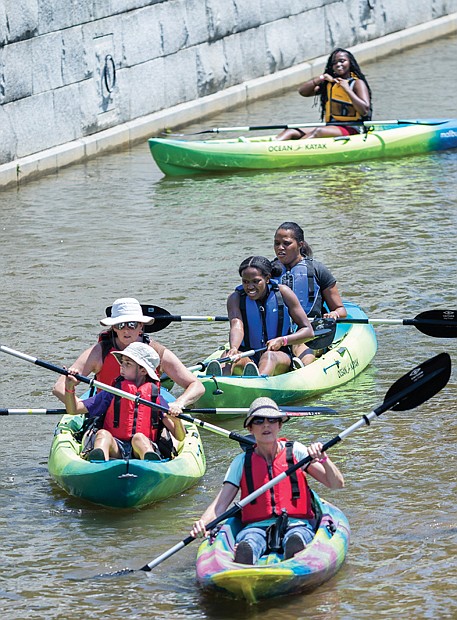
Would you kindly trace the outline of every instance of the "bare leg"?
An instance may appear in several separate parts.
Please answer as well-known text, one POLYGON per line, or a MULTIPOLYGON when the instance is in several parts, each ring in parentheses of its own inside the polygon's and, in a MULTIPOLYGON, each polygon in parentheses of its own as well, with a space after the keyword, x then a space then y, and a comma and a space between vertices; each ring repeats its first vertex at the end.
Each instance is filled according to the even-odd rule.
POLYGON ((116 458, 120 458, 121 456, 119 448, 116 442, 110 432, 104 429, 100 429, 96 434, 94 445, 94 449, 98 448, 102 450, 105 456, 105 460, 109 460, 109 457, 116 458))
POLYGON ((146 452, 150 452, 153 448, 149 439, 142 433, 136 433, 132 439, 132 449, 134 453, 138 458, 143 459, 146 452))
POLYGON ((302 139, 307 137, 307 133, 312 131, 313 128, 309 128, 307 131, 297 128, 293 129, 286 129, 279 133, 274 139, 279 141, 288 140, 295 140, 302 139))
POLYGON ((286 373, 290 368, 290 358, 284 351, 266 351, 261 357, 259 363, 259 373, 262 375, 267 375, 271 376, 286 373))
MULTIPOLYGON (((248 358, 242 358, 235 363, 231 364, 231 374, 239 376, 243 374, 244 368, 248 362, 253 361, 252 359, 248 358)), ((230 368, 229 364, 226 366, 230 368)))
POLYGON ((339 127, 335 126, 325 126, 323 127, 318 127, 314 128, 310 131, 308 131, 304 137, 304 139, 311 139, 320 138, 335 137, 344 135, 339 127))
POLYGON ((313 362, 316 358, 312 349, 308 348, 304 343, 299 345, 293 345, 292 349, 294 356, 298 358, 302 361, 305 366, 313 362))

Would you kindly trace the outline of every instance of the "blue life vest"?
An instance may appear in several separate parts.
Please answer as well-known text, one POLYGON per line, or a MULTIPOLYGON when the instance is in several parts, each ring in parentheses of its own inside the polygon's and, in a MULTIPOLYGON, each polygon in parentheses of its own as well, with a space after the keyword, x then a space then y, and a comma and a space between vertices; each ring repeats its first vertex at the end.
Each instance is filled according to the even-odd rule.
POLYGON ((315 274, 315 270, 312 259, 308 258, 304 258, 289 270, 282 264, 282 274, 279 279, 279 283, 287 286, 293 290, 299 300, 302 307, 309 317, 321 316, 321 308, 315 306, 319 299, 320 286, 315 274))
POLYGON ((258 349, 264 347, 268 341, 275 337, 284 336, 290 333, 291 320, 289 314, 287 306, 284 302, 277 283, 273 281, 268 284, 269 291, 266 301, 256 301, 247 297, 242 285, 239 286, 235 289, 238 293, 240 297, 240 309, 242 317, 244 330, 244 338, 239 350, 258 349))

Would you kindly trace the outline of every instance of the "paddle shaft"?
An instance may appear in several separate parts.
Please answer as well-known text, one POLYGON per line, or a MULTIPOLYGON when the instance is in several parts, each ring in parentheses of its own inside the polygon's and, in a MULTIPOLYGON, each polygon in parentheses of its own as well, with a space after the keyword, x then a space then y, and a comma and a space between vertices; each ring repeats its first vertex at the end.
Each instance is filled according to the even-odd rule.
POLYGON ((410 319, 387 319, 365 318, 336 318, 337 323, 364 324, 368 324, 404 325, 412 326, 425 325, 437 325, 448 326, 449 322, 445 320, 419 319, 414 318, 410 319))
MULTIPOLYGON (((117 388, 79 374, 73 375, 79 381, 98 388, 113 394, 141 404, 167 412, 168 408, 164 406, 142 398, 117 388)), ((0 350, 11 355, 66 376, 70 374, 68 370, 45 361, 38 359, 2 345, 0 350)), ((232 431, 228 431, 192 417, 179 414, 180 418, 197 424, 203 428, 221 435, 224 435, 241 443, 252 444, 252 441, 232 431)), ((184 409, 187 412, 192 410, 184 409)))
POLYGON ((395 120, 348 122, 340 121, 331 123, 319 122, 312 122, 285 124, 264 125, 252 126, 217 127, 187 134, 178 134, 181 135, 197 135, 209 133, 239 132, 244 131, 279 130, 280 129, 295 129, 305 127, 322 127, 334 125, 341 126, 357 126, 372 127, 388 125, 437 125, 445 123, 446 120, 429 122, 422 122, 418 120, 409 120, 393 119, 395 120))
MULTIPOLYGON (((333 415, 338 413, 337 411, 329 407, 321 406, 323 407, 314 407, 287 406, 279 409, 280 412, 292 417, 296 416, 296 417, 312 415, 325 414, 333 415)), ((250 408, 196 408, 191 410, 194 413, 209 415, 217 414, 222 415, 246 415, 250 408)))
MULTIPOLYGON (((211 361, 217 361, 222 364, 223 363, 233 363, 235 356, 229 357, 231 356, 225 356, 227 357, 219 358, 216 360, 210 360, 207 362, 201 362, 194 366, 186 368, 191 372, 198 371, 203 371, 208 365, 211 361)), ((257 353, 260 353, 266 351, 267 347, 263 347, 258 349, 252 349, 248 351, 243 352, 238 355, 239 359, 247 357, 251 357, 257 353)))
POLYGON ((5 408, 0 410, 0 415, 6 416, 9 415, 38 415, 40 414, 55 415, 59 414, 62 415, 66 413, 66 409, 52 409, 38 408, 34 409, 28 408, 5 408))

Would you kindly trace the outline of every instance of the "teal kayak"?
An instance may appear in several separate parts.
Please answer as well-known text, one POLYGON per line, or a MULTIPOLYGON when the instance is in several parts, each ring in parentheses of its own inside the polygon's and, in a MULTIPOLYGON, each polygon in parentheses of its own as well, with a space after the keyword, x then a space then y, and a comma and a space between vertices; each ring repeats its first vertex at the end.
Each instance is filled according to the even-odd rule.
POLYGON ((57 425, 51 447, 48 462, 48 470, 54 481, 69 494, 103 506, 115 508, 139 508, 181 493, 196 484, 205 473, 206 462, 202 444, 198 430, 194 424, 183 421, 186 432, 186 438, 177 445, 178 456, 170 460, 153 461, 113 459, 105 462, 90 462, 81 457, 81 444, 78 435, 83 423, 83 416, 74 416, 65 414, 57 425))
POLYGON ((196 565, 197 580, 203 589, 222 592, 255 603, 262 599, 312 590, 331 578, 341 567, 346 557, 350 535, 350 528, 347 519, 340 509, 314 495, 321 517, 315 536, 308 546, 289 560, 284 560, 282 554, 270 553, 261 557, 257 565, 251 566, 234 563, 235 537, 241 527, 241 520, 232 517, 226 521, 213 539, 205 540, 199 548, 196 565))
MULTIPOLYGON (((377 350, 377 340, 373 327, 370 325, 338 323, 333 342, 326 352, 309 365, 280 375, 252 377, 234 376, 211 376, 199 371, 194 371, 205 388, 205 393, 194 407, 211 408, 249 407, 254 398, 267 395, 281 405, 301 401, 340 386, 355 378, 369 365, 377 350)), ((344 302, 349 318, 367 318, 365 312, 354 303, 344 302)), ((208 357, 205 362, 223 356, 223 347, 208 357)))
POLYGON ((148 141, 151 154, 159 168, 164 174, 172 176, 219 172, 229 172, 245 170, 267 170, 351 163, 372 159, 400 157, 457 147, 457 119, 417 119, 419 120, 379 121, 370 126, 367 122, 368 133, 346 136, 305 140, 276 141, 274 136, 248 137, 238 137, 233 139, 181 140, 154 137, 148 141))

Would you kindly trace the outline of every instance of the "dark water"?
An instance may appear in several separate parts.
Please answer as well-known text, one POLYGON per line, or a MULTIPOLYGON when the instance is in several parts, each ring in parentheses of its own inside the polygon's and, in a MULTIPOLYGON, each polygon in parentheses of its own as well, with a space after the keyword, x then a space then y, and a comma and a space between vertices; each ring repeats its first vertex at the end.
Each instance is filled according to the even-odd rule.
MULTIPOLYGON (((237 267, 251 253, 271 255, 273 231, 285 218, 300 222, 317 257, 333 269, 344 297, 361 304, 372 318, 409 318, 429 308, 456 308, 457 151, 331 168, 186 179, 165 179, 142 146, 68 169, 61 173, 0 195, 2 344, 59 365, 69 363, 96 338, 105 307, 117 297, 131 295, 163 307, 176 314, 224 314, 226 297, 238 282, 237 267)), ((0 572, 0 610, 4 618, 221 618, 349 619, 360 618, 453 618, 457 616, 456 589, 456 372, 438 396, 413 411, 386 413, 368 429, 359 431, 334 449, 333 456, 346 476, 345 490, 321 493, 346 511, 353 531, 348 561, 334 579, 310 595, 271 601, 254 607, 202 593, 196 586, 194 568, 196 546, 191 545, 147 574, 142 572, 111 579, 93 579, 94 575, 124 567, 139 568, 186 536, 191 524, 216 493, 229 460, 238 452, 236 444, 202 430, 208 463, 207 475, 190 492, 141 511, 111 511, 68 497, 49 479, 46 462, 56 418, 49 416, 4 416, 0 484, 1 565, 0 572)), ((375 119, 456 116, 457 86, 449 77, 457 75, 456 38, 451 37, 363 66, 374 92, 375 119)), ((389 385, 415 365, 444 350, 455 360, 456 341, 426 337, 413 327, 378 326, 379 350, 370 368, 354 382, 322 397, 318 402, 338 408, 340 416, 290 421, 287 435, 303 440, 330 439, 382 402, 389 385)), ((2 353, 0 407, 56 406, 50 390, 58 375, 2 353)), ((219 115, 194 127, 290 122, 318 119, 311 102, 291 93, 219 115)), ((227 337, 226 324, 174 323, 156 336, 189 364, 195 364, 227 337)), ((232 420, 226 426, 237 429, 241 423, 232 420)))

